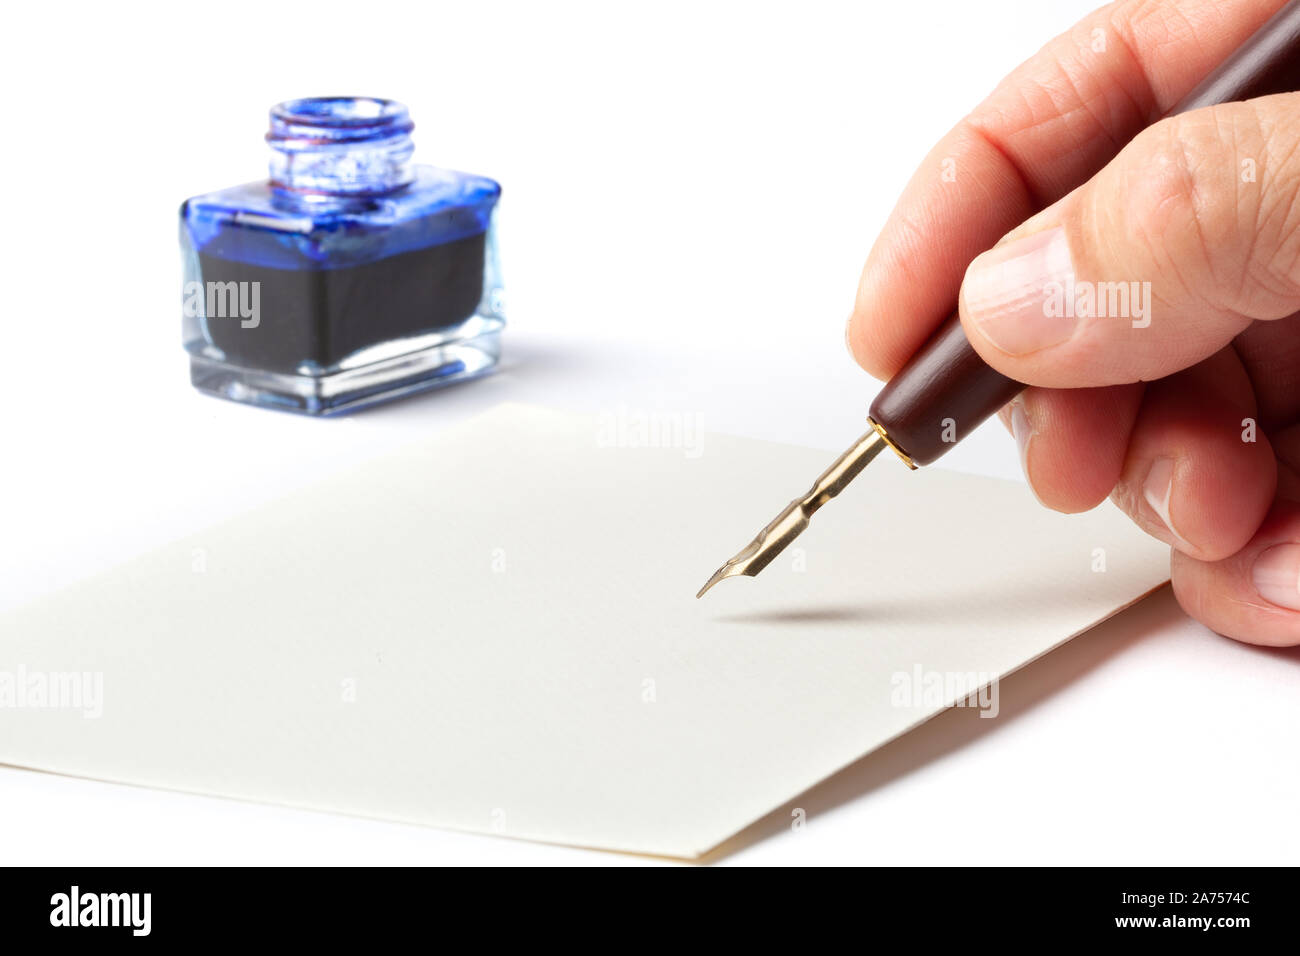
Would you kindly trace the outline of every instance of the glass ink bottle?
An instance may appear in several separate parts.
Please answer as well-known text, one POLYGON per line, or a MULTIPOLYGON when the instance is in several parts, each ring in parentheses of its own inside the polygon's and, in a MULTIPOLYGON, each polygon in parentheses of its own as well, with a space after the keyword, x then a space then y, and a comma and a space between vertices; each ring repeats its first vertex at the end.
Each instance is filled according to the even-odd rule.
POLYGON ((339 413, 484 374, 497 365, 504 315, 493 221, 501 187, 489 178, 411 163, 413 125, 403 105, 383 99, 334 97, 293 100, 273 107, 267 137, 271 150, 270 179, 188 199, 180 209, 180 233, 184 266, 183 339, 190 358, 192 384, 204 392, 242 402, 318 415, 339 413))

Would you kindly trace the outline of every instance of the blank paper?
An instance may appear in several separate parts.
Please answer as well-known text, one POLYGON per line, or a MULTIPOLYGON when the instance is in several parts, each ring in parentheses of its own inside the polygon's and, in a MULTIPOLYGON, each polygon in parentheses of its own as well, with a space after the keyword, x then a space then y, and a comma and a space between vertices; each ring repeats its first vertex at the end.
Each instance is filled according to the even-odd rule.
POLYGON ((576 845, 685 857, 697 856, 819 781, 952 703, 923 699, 920 684, 935 674, 1006 674, 1136 600, 1167 579, 1167 552, 1108 504, 1084 516, 1061 516, 1041 508, 1022 484, 931 470, 912 472, 886 454, 815 518, 810 529, 760 577, 723 581, 701 601, 693 597, 705 578, 828 465, 835 454, 693 431, 684 420, 627 411, 589 418, 506 404, 467 423, 112 569, 0 618, 0 676, 36 685, 72 673, 101 680, 100 715, 72 706, 0 705, 0 762, 68 774, 576 845))

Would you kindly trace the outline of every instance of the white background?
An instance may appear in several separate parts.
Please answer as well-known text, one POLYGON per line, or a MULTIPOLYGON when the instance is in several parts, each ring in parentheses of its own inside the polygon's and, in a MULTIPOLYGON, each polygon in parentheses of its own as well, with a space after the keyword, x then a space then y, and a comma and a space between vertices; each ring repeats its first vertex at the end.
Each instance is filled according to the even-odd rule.
MULTIPOLYGON (((5 86, 3 277, 5 296, 0 357, 0 609, 8 608, 507 399, 589 411, 629 408, 698 414, 705 428, 839 450, 860 433, 875 384, 848 360, 841 337, 861 263, 903 184, 930 145, 1011 68, 1090 8, 1089 0, 857 3, 443 4, 22 5, 8 12, 0 66, 5 86), (504 183, 503 253, 510 298, 506 364, 498 376, 347 419, 317 421, 226 404, 191 392, 181 348, 176 210, 182 199, 263 175, 267 107, 287 97, 345 93, 402 99, 416 120, 417 160, 491 175, 504 183)), ((1003 682, 997 720, 953 710, 800 798, 808 826, 792 833, 787 806, 714 856, 723 863, 1285 863, 1297 858, 1299 653, 1238 646, 1185 619, 1166 591, 1003 682)), ((0 767, 0 862, 42 864, 295 863, 642 863, 644 859, 117 786, 0 767)), ((1012 442, 993 425, 956 449, 941 466, 1018 478, 1012 442)), ((800 489, 774 488, 774 507, 800 489)))

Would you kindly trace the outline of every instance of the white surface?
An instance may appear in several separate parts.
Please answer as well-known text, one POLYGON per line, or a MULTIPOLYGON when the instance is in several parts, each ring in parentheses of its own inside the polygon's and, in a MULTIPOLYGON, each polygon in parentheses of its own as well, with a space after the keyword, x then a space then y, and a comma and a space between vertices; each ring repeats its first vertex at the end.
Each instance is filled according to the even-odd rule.
MULTIPOLYGON (((926 4, 652 4, 635 14, 613 5, 412 4, 394 7, 314 4, 306 24, 302 5, 30 6, 12 12, 1 64, 10 139, 0 161, 6 183, 4 373, 0 378, 5 446, 0 468, 0 607, 10 607, 294 488, 317 476, 509 398, 587 410, 664 409, 696 414, 708 429, 839 449, 859 432, 874 384, 851 365, 840 341, 859 266, 899 190, 930 144, 1007 71, 1092 6, 1089 2, 955 2, 926 4), (495 379, 340 422, 312 422, 222 404, 190 393, 179 338, 175 208, 184 197, 258 176, 264 167, 265 108, 281 98, 341 91, 367 92, 406 100, 417 123, 417 159, 494 175, 506 186, 503 245, 510 292, 509 367, 495 379), (892 76, 915 70, 906 92, 892 76)), ((887 769, 858 768, 809 797, 809 824, 798 833, 749 843, 727 862, 1287 862, 1300 847, 1290 820, 1300 795, 1294 733, 1300 654, 1237 646, 1184 619, 1166 594, 1005 682, 1002 717, 966 728, 957 710, 889 748, 887 769)), ((0 770, 0 845, 6 862, 637 862, 623 857, 148 791, 0 770)), ((1012 477, 1018 467, 1008 439, 988 427, 945 459, 945 466, 1012 477)))
MULTIPOLYGON (((1082 517, 1040 509, 1017 483, 937 470, 875 469, 837 499, 834 519, 824 516, 755 580, 728 581, 699 602, 693 595, 717 559, 770 510, 778 487, 797 487, 824 465, 821 452, 729 436, 697 434, 683 447, 624 444, 603 418, 507 403, 444 432, 189 536, 0 618, 0 658, 21 674, 92 674, 96 690, 72 709, 0 708, 0 762, 73 775, 618 851, 695 858, 865 754, 1148 594, 1166 581, 1165 551, 1109 505, 1082 517)), ((991 720, 1001 711, 996 686, 975 701, 991 720)))

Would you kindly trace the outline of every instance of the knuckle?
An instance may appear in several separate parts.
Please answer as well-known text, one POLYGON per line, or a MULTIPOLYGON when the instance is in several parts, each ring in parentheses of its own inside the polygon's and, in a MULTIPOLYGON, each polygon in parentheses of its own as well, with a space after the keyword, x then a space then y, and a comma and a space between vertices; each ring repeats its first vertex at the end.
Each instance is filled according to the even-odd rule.
MULTIPOLYGON (((1300 122, 1278 122, 1271 110, 1258 109, 1254 108, 1259 136, 1259 153, 1252 170, 1254 182, 1242 182, 1241 187, 1255 194, 1253 223, 1254 253, 1249 259, 1247 279, 1257 291, 1252 311, 1260 313, 1257 317, 1280 317, 1291 312, 1300 300, 1300 122)), ((1288 94, 1289 106, 1300 104, 1300 96, 1288 94)))
POLYGON ((1185 296, 1222 310, 1260 318, 1289 314, 1300 300, 1300 124, 1272 122, 1256 103, 1246 102, 1208 108, 1161 121, 1139 135, 1125 152, 1117 170, 1122 200, 1111 225, 1122 243, 1138 242, 1146 262, 1161 271, 1166 283, 1180 285, 1185 296))
POLYGON ((1227 251, 1235 247, 1240 223, 1240 211, 1231 180, 1233 174, 1232 145, 1224 142, 1213 110, 1159 122, 1135 140, 1122 167, 1125 202, 1120 213, 1125 221, 1121 233, 1141 240, 1152 264, 1162 265, 1197 298, 1223 290, 1225 274, 1235 271, 1227 251))

